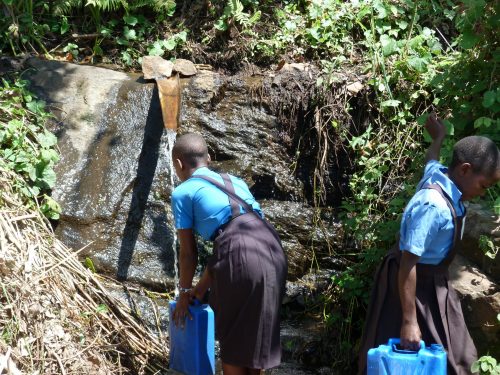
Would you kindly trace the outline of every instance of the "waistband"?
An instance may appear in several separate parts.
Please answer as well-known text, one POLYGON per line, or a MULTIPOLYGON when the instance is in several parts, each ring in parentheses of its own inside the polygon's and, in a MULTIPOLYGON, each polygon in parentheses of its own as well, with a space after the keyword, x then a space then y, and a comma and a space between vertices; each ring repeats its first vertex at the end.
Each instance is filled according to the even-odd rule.
MULTIPOLYGON (((425 278, 440 275, 445 276, 447 279, 449 275, 448 266, 444 265, 436 265, 417 263, 416 265, 417 277, 421 277, 425 278)), ((397 263, 399 267, 401 257, 403 252, 399 250, 392 250, 388 255, 390 259, 394 259, 397 263)))

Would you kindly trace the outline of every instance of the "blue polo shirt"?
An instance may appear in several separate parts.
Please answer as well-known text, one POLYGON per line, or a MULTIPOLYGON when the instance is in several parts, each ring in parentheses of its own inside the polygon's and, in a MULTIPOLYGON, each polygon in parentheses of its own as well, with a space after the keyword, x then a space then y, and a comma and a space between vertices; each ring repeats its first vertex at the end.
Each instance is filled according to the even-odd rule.
POLYGON ((456 185, 446 176, 447 168, 434 159, 427 163, 424 171, 424 175, 417 187, 417 191, 404 210, 400 231, 400 239, 399 246, 402 251, 408 251, 420 257, 419 263, 437 265, 445 258, 453 243, 454 227, 452 214, 444 198, 436 191, 432 189, 422 189, 423 186, 430 184, 438 184, 450 198, 458 216, 465 216, 465 208, 461 200, 462 194, 456 185))
MULTIPOLYGON (((198 178, 193 177, 197 175, 205 175, 214 179, 223 184, 222 176, 206 167, 201 167, 196 170, 191 178, 185 181, 175 188, 172 194, 172 208, 175 220, 175 225, 176 229, 192 229, 206 240, 210 240, 217 229, 230 220, 232 215, 228 195, 209 182, 198 178)), ((233 176, 229 176, 234 186, 236 194, 243 199, 262 217, 262 213, 259 205, 251 194, 247 185, 242 179, 233 176)), ((244 213, 246 211, 240 206, 240 212, 244 213)))

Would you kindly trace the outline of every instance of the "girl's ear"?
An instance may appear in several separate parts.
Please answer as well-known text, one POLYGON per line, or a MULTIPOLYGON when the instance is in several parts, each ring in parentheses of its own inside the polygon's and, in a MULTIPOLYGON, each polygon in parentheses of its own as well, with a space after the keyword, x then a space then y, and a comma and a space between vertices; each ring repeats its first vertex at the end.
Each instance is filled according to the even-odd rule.
POLYGON ((183 170, 184 166, 183 162, 179 159, 174 159, 174 167, 179 170, 183 170))
POLYGON ((459 167, 459 171, 462 176, 466 175, 468 172, 472 171, 472 165, 469 163, 462 163, 459 167))
POLYGON ((207 158, 207 164, 210 164, 211 163, 211 159, 210 154, 206 154, 208 155, 207 158))

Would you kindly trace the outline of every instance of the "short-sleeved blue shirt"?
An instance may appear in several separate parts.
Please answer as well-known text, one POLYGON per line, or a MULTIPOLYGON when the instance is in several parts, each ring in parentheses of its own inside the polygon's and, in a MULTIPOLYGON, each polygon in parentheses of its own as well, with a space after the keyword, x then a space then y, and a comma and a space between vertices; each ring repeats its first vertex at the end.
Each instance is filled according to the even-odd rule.
MULTIPOLYGON (((230 220, 232 215, 228 195, 208 181, 193 177, 197 175, 204 175, 212 178, 223 184, 222 176, 206 167, 201 167, 194 172, 191 178, 185 181, 176 187, 172 195, 172 208, 174 215, 176 229, 192 229, 206 240, 210 240, 217 229, 230 220)), ((233 176, 229 176, 234 186, 236 194, 243 199, 258 213, 262 216, 261 208, 251 193, 247 185, 242 179, 233 176)), ((240 212, 245 212, 240 204, 240 212)))
POLYGON ((417 187, 417 191, 404 210, 400 231, 400 239, 399 246, 402 251, 408 251, 420 257, 419 263, 437 265, 445 258, 453 243, 454 225, 452 214, 444 198, 436 191, 432 189, 422 189, 423 186, 430 184, 438 184, 450 198, 458 216, 462 216, 466 213, 461 198, 462 194, 456 185, 446 176, 447 168, 435 160, 431 160, 426 165, 423 177, 417 187))

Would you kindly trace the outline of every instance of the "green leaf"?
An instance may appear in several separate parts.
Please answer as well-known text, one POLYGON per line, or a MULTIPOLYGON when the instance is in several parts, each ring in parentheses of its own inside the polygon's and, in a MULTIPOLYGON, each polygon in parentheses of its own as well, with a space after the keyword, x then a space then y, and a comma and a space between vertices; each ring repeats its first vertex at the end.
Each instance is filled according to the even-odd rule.
POLYGON ((148 54, 151 56, 161 56, 164 54, 163 43, 164 42, 156 41, 155 41, 152 46, 148 48, 148 54))
POLYGON ((460 41, 460 46, 465 49, 470 49, 474 47, 479 41, 480 37, 475 34, 472 30, 465 30, 462 35, 460 41))
POLYGON ((226 31, 228 28, 228 24, 225 19, 221 18, 214 23, 214 28, 220 31, 226 31))
MULTIPOLYGON (((96 312, 99 313, 107 313, 109 310, 107 306, 103 304, 101 304, 96 307, 96 312)), ((95 271, 94 272, 95 274, 95 271)))
POLYGON ((493 121, 491 118, 485 117, 481 117, 477 119, 476 119, 474 123, 474 128, 488 128, 492 125, 493 121))
POLYGON ((70 27, 66 16, 62 16, 61 24, 60 27, 60 31, 61 35, 65 34, 69 29, 69 27, 70 27))
POLYGON ((39 143, 41 147, 45 148, 49 148, 57 144, 57 137, 53 134, 46 130, 41 134, 38 134, 37 137, 39 143))
POLYGON ((128 51, 122 51, 121 57, 125 64, 130 66, 131 64, 132 66, 133 61, 132 57, 128 51))
POLYGON ((382 49, 384 56, 388 56, 398 51, 397 41, 394 39, 385 34, 384 34, 380 37, 380 41, 382 48, 382 49))
POLYGON ((54 162, 54 163, 58 161, 59 160, 59 156, 57 152, 53 149, 42 149, 40 153, 41 160, 46 163, 54 162))
POLYGON ((45 195, 41 206, 40 207, 43 214, 47 217, 54 220, 58 220, 60 217, 61 208, 59 204, 53 199, 49 196, 45 195))
POLYGON ((134 16, 127 15, 123 17, 124 22, 127 24, 131 26, 135 26, 138 22, 138 19, 134 16))
POLYGON ((490 108, 495 102, 497 99, 497 93, 494 91, 487 91, 484 93, 482 105, 486 108, 490 108))
POLYGON ((399 27, 401 30, 405 30, 408 26, 408 22, 404 20, 397 20, 396 23, 399 27))
POLYGON ((54 187, 56 182, 56 175, 51 165, 43 162, 40 162, 35 166, 36 170, 37 179, 35 185, 42 189, 50 189, 54 187))
POLYGON ((134 40, 137 38, 136 33, 137 32, 133 29, 131 29, 126 26, 124 27, 123 36, 128 40, 134 40))
POLYGON ((126 38, 122 37, 118 37, 116 40, 117 43, 121 45, 128 46, 129 44, 128 40, 126 38))
POLYGON ((33 100, 27 103, 26 102, 26 107, 32 112, 36 114, 39 114, 44 111, 44 110, 46 103, 42 100, 33 100))
POLYGON ((476 373, 480 371, 480 363, 479 361, 475 361, 472 365, 471 367, 471 371, 472 373, 476 373))
POLYGON ((381 103, 381 107, 398 107, 398 106, 401 102, 398 100, 386 100, 381 103))
POLYGON ((426 72, 427 68, 427 62, 426 60, 422 58, 417 56, 414 56, 408 59, 408 65, 414 70, 420 73, 426 72))
POLYGON ((387 16, 387 10, 382 1, 375 1, 374 5, 373 6, 377 14, 377 18, 382 19, 386 18, 387 16))
POLYGON ((88 257, 86 257, 84 261, 85 268, 86 266, 92 273, 96 273, 96 269, 95 268, 92 259, 88 257))
POLYGON ((186 30, 182 31, 177 34, 176 35, 178 40, 182 40, 180 41, 185 42, 187 41, 187 38, 188 34, 186 30))
POLYGON ((490 367, 488 363, 486 362, 481 362, 480 368, 481 366, 481 371, 486 372, 490 369, 490 367))
POLYGON ((177 45, 177 40, 176 42, 175 38, 171 37, 163 43, 164 48, 170 51, 175 49, 177 45))
POLYGON ((29 167, 27 172, 29 177, 32 182, 36 181, 37 177, 37 170, 34 165, 29 166, 29 167))

